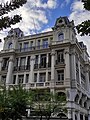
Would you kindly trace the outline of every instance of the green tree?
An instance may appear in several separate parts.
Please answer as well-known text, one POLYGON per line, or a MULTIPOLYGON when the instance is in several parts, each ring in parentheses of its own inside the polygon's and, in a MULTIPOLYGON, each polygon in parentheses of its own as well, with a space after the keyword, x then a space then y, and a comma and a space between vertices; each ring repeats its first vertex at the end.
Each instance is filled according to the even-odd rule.
POLYGON ((44 91, 40 90, 37 89, 37 90, 33 92, 33 104, 31 104, 31 107, 33 110, 34 111, 33 114, 31 112, 31 116, 35 116, 39 119, 42 120, 43 116, 44 116, 46 120, 49 120, 51 116, 53 116, 58 113, 61 112, 66 112, 66 108, 65 107, 66 101, 65 96, 57 96, 59 95, 55 93, 54 95, 50 92, 49 91, 45 91, 44 89, 44 91))
POLYGON ((11 119, 15 120, 19 119, 22 120, 22 116, 26 116, 26 110, 29 103, 30 105, 30 100, 29 93, 30 95, 29 91, 28 91, 21 86, 17 86, 19 87, 12 87, 8 89, 5 88, 7 87, 3 87, 0 91, 0 119, 2 120, 6 120, 11 119))
MULTIPOLYGON (((90 36, 90 20, 87 20, 85 21, 80 24, 76 26, 77 31, 81 36, 88 35, 90 36)), ((84 4, 84 8, 89 11, 90 11, 90 0, 82 0, 83 4, 84 4)))
POLYGON ((9 13, 7 12, 10 12, 18 8, 27 2, 27 0, 10 0, 12 1, 8 3, 7 1, 5 4, 0 3, 0 30, 6 29, 7 27, 11 27, 11 25, 13 25, 19 22, 21 22, 19 21, 23 18, 19 15, 14 15, 13 17, 5 16, 4 15, 9 13))

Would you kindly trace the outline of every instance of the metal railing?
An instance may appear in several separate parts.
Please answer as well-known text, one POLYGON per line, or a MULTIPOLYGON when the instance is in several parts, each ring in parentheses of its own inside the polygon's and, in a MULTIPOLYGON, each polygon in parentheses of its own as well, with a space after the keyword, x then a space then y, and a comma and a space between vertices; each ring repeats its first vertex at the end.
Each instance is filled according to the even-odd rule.
POLYGON ((16 66, 14 67, 14 71, 19 71, 30 70, 30 65, 25 65, 27 66, 23 65, 25 66, 16 66))

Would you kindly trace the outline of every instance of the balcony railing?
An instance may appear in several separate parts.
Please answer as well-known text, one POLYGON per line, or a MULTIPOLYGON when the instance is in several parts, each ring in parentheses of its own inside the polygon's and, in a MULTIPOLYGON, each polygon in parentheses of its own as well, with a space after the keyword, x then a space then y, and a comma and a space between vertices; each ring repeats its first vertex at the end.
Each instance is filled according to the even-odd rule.
POLYGON ((8 70, 8 66, 3 66, 2 69, 2 71, 7 71, 8 70))
POLYGON ((64 64, 65 62, 65 60, 63 59, 59 60, 60 61, 56 60, 56 65, 60 64, 64 64))
POLYGON ((34 64, 34 69, 44 68, 48 68, 51 67, 51 63, 46 63, 44 64, 34 64))
POLYGON ((49 44, 45 45, 35 46, 25 48, 17 49, 16 51, 20 52, 24 52, 36 50, 44 49, 49 48, 49 44))
POLYGON ((26 66, 16 66, 14 67, 14 71, 19 71, 30 70, 30 65, 26 66))

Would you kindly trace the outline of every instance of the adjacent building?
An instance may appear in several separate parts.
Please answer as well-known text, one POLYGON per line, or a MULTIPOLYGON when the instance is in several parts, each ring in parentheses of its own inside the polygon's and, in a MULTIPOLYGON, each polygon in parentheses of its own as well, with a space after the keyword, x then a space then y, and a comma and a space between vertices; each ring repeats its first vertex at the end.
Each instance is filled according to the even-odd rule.
POLYGON ((11 29, 8 33, 7 37, 4 38, 4 45, 3 49, 0 53, 0 83, 9 86, 21 84, 27 89, 34 89, 38 88, 42 90, 48 89, 49 91, 56 92, 60 95, 66 95, 67 103, 67 110, 68 110, 67 114, 68 118, 73 118, 73 120, 90 120, 90 68, 89 55, 88 55, 86 46, 82 42, 78 42, 74 28, 74 24, 73 21, 70 22, 67 17, 61 17, 57 19, 55 24, 51 31, 37 34, 34 35, 24 36, 23 32, 18 28, 15 29, 11 29))

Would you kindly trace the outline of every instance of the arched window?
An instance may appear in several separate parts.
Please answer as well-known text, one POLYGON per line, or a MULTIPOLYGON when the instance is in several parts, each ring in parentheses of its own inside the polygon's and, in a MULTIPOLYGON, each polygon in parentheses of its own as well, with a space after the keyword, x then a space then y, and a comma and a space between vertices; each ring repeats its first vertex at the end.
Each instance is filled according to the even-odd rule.
POLYGON ((11 49, 12 47, 12 43, 11 41, 8 45, 8 49, 11 49))
POLYGON ((64 34, 63 33, 59 33, 58 36, 58 40, 60 41, 64 40, 64 34))

